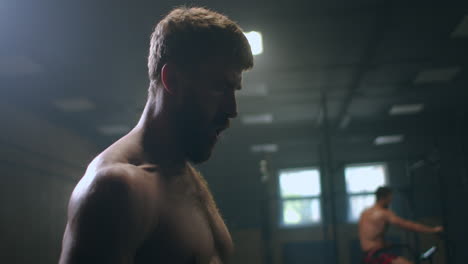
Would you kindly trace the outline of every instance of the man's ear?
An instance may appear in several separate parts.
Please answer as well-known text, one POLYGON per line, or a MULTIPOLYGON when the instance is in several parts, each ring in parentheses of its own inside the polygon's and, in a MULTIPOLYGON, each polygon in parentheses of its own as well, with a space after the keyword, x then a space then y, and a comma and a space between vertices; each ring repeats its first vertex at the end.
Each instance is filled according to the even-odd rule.
POLYGON ((177 68, 174 64, 169 63, 165 64, 164 64, 161 70, 161 78, 162 84, 166 92, 170 94, 172 94, 176 93, 177 80, 177 76, 178 72, 177 73, 177 68))

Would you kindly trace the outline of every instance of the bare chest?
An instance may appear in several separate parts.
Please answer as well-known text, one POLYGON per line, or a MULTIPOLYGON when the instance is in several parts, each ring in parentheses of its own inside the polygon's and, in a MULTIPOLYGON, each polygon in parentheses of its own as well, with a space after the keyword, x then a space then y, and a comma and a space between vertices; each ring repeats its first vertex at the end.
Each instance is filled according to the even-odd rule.
POLYGON ((137 252, 135 263, 189 263, 212 264, 223 263, 226 258, 228 258, 232 250, 232 241, 229 233, 215 206, 214 201, 210 201, 204 192, 209 190, 201 190, 197 187, 188 192, 182 191, 176 195, 167 197, 164 214, 161 217, 154 232, 150 234, 142 246, 137 252))

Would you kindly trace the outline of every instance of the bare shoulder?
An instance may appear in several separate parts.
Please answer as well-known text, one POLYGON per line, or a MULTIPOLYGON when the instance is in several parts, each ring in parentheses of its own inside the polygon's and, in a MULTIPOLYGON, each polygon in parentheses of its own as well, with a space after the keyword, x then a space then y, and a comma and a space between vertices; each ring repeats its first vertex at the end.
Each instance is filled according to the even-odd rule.
POLYGON ((100 168, 86 174, 76 187, 70 200, 69 207, 68 223, 77 233, 83 230, 108 228, 110 233, 113 229, 128 230, 128 234, 120 234, 129 238, 140 240, 155 224, 158 218, 157 211, 157 206, 158 185, 154 177, 147 175, 140 168, 127 164, 116 164, 100 168), (113 219, 119 219, 119 221, 113 221, 113 219))
POLYGON ((63 240, 60 263, 120 263, 124 260, 130 259, 133 253, 142 242, 154 224, 157 215, 153 204, 146 201, 151 193, 147 184, 145 185, 141 175, 136 168, 121 164, 90 170, 80 181, 73 192, 69 205, 68 221, 63 240))
POLYGON ((142 195, 152 195, 156 194, 156 190, 160 185, 159 181, 160 177, 157 171, 147 172, 149 171, 130 164, 117 163, 112 165, 101 168, 95 171, 93 179, 94 183, 94 186, 114 186, 118 188, 125 188, 129 195, 135 196, 137 198, 142 195))
POLYGON ((385 217, 387 221, 392 222, 390 223, 394 223, 396 221, 400 220, 401 218, 396 215, 393 211, 389 209, 385 209, 383 214, 384 214, 385 217))
POLYGON ((149 177, 141 170, 137 167, 129 164, 115 164, 113 165, 98 169, 91 177, 93 183, 89 186, 88 190, 91 194, 96 193, 97 195, 102 194, 107 194, 113 196, 117 196, 126 197, 137 203, 139 199, 148 198, 144 196, 154 194, 151 187, 156 187, 151 184, 151 177, 149 177))
POLYGON ((360 216, 362 218, 368 218, 369 216, 374 214, 375 208, 373 207, 369 207, 365 208, 362 212, 360 216))
POLYGON ((380 209, 380 213, 387 217, 393 216, 395 215, 393 211, 389 209, 380 209))
POLYGON ((393 223, 394 219, 396 215, 389 209, 383 208, 378 208, 380 209, 376 209, 376 214, 375 212, 376 218, 389 223, 393 223))
POLYGON ((384 221, 388 218, 388 214, 387 209, 380 208, 373 206, 374 207, 370 207, 364 210, 361 215, 361 219, 364 219, 374 221, 380 221, 384 220, 384 221))
POLYGON ((370 211, 371 213, 372 209, 373 208, 368 208, 370 207, 366 208, 362 211, 361 215, 365 215, 369 214, 370 211))

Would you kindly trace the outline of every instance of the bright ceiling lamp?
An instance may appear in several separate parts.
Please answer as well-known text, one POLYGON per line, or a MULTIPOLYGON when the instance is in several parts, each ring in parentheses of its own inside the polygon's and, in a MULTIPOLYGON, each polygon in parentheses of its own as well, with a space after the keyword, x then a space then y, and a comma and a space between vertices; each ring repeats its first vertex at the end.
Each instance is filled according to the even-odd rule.
POLYGON ((273 153, 278 151, 278 145, 276 144, 256 144, 258 145, 253 145, 250 147, 250 151, 254 153, 273 153))
POLYGON ((389 113, 391 115, 405 115, 416 114, 420 112, 424 109, 424 104, 404 104, 400 105, 393 105, 390 110, 389 113))
POLYGON ((262 53, 263 51, 263 46, 262 35, 260 32, 254 31, 250 31, 252 32, 245 32, 244 34, 246 37, 251 47, 252 53, 254 55, 258 55, 262 53))
POLYGON ((241 120, 244 124, 248 125, 265 124, 269 124, 273 122, 273 115, 270 113, 265 113, 263 114, 252 114, 243 116, 241 120))
POLYGON ((65 112, 83 112, 92 110, 95 108, 95 104, 91 101, 88 99, 84 97, 74 97, 70 98, 65 98, 59 99, 53 102, 54 106, 59 109, 65 112))
POLYGON ((27 57, 23 56, 14 56, 7 55, 5 56, 0 56, 0 75, 16 76, 25 75, 30 75, 40 73, 44 71, 44 67, 36 62, 27 57))
POLYGON ((453 80, 457 74, 461 71, 461 67, 447 67, 445 68, 437 68, 425 70, 419 72, 414 81, 415 84, 419 84, 437 82, 447 82, 453 80))
POLYGON ((398 135, 393 135, 381 136, 377 137, 374 142, 375 145, 381 145, 394 144, 402 142, 404 139, 404 135, 396 134, 398 135))

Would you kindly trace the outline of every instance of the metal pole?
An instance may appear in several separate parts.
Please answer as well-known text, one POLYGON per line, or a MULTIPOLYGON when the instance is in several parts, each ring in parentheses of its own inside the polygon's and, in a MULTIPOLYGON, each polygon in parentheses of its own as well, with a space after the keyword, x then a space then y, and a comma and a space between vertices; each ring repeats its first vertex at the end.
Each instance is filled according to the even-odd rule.
POLYGON ((262 224, 261 229, 261 233, 263 249, 264 257, 263 261, 265 264, 269 264, 273 263, 271 244, 270 218, 270 198, 269 185, 268 185, 270 178, 268 167, 268 160, 266 156, 264 159, 260 161, 261 183, 261 192, 260 211, 262 224))
MULTIPOLYGON (((447 186, 444 180, 440 171, 440 160, 438 165, 437 163, 435 167, 437 177, 439 182, 439 186, 441 203, 442 219, 442 223, 444 228, 444 232, 447 232, 448 223, 447 216, 448 212, 447 205, 447 191, 446 193, 447 186)), ((452 256, 452 252, 448 241, 444 241, 445 251, 445 256, 447 263, 452 263, 451 260, 452 256)))
POLYGON ((334 186, 335 188, 332 161, 333 161, 332 156, 331 142, 330 135, 329 122, 327 102, 326 94, 322 89, 321 94, 321 103, 323 114, 322 133, 323 131, 323 143, 324 161, 323 159, 324 166, 323 166, 325 174, 326 179, 328 179, 328 195, 330 206, 330 218, 331 228, 329 228, 333 242, 333 247, 335 258, 335 263, 337 264, 339 263, 339 257, 337 235, 336 227, 337 229, 336 212, 336 204, 334 186))
MULTIPOLYGON (((433 156, 436 156, 433 159, 433 163, 437 179, 439 184, 440 201, 440 207, 442 215, 442 225, 444 229, 444 232, 448 234, 448 219, 447 219, 449 211, 447 206, 448 200, 448 184, 442 175, 441 171, 442 161, 442 149, 440 146, 439 141, 435 137, 433 156)), ((447 263, 452 263, 453 251, 449 244, 449 240, 448 239, 444 241, 445 259, 447 263)), ((439 116, 439 120, 444 120, 441 122, 438 124, 444 124, 445 119, 441 116, 439 116)), ((452 142, 449 143, 452 144, 452 142)))
MULTIPOLYGON (((415 220, 416 220, 415 209, 414 211, 415 205, 415 177, 414 173, 409 166, 408 161, 406 165, 407 172, 408 178, 409 176, 409 184, 410 186, 406 197, 408 204, 409 210, 409 215, 410 219, 415 220)), ((420 242, 418 234, 416 232, 412 232, 413 238, 414 247, 416 251, 416 252, 420 252, 420 242)), ((424 170, 424 166, 420 168, 424 170)))

